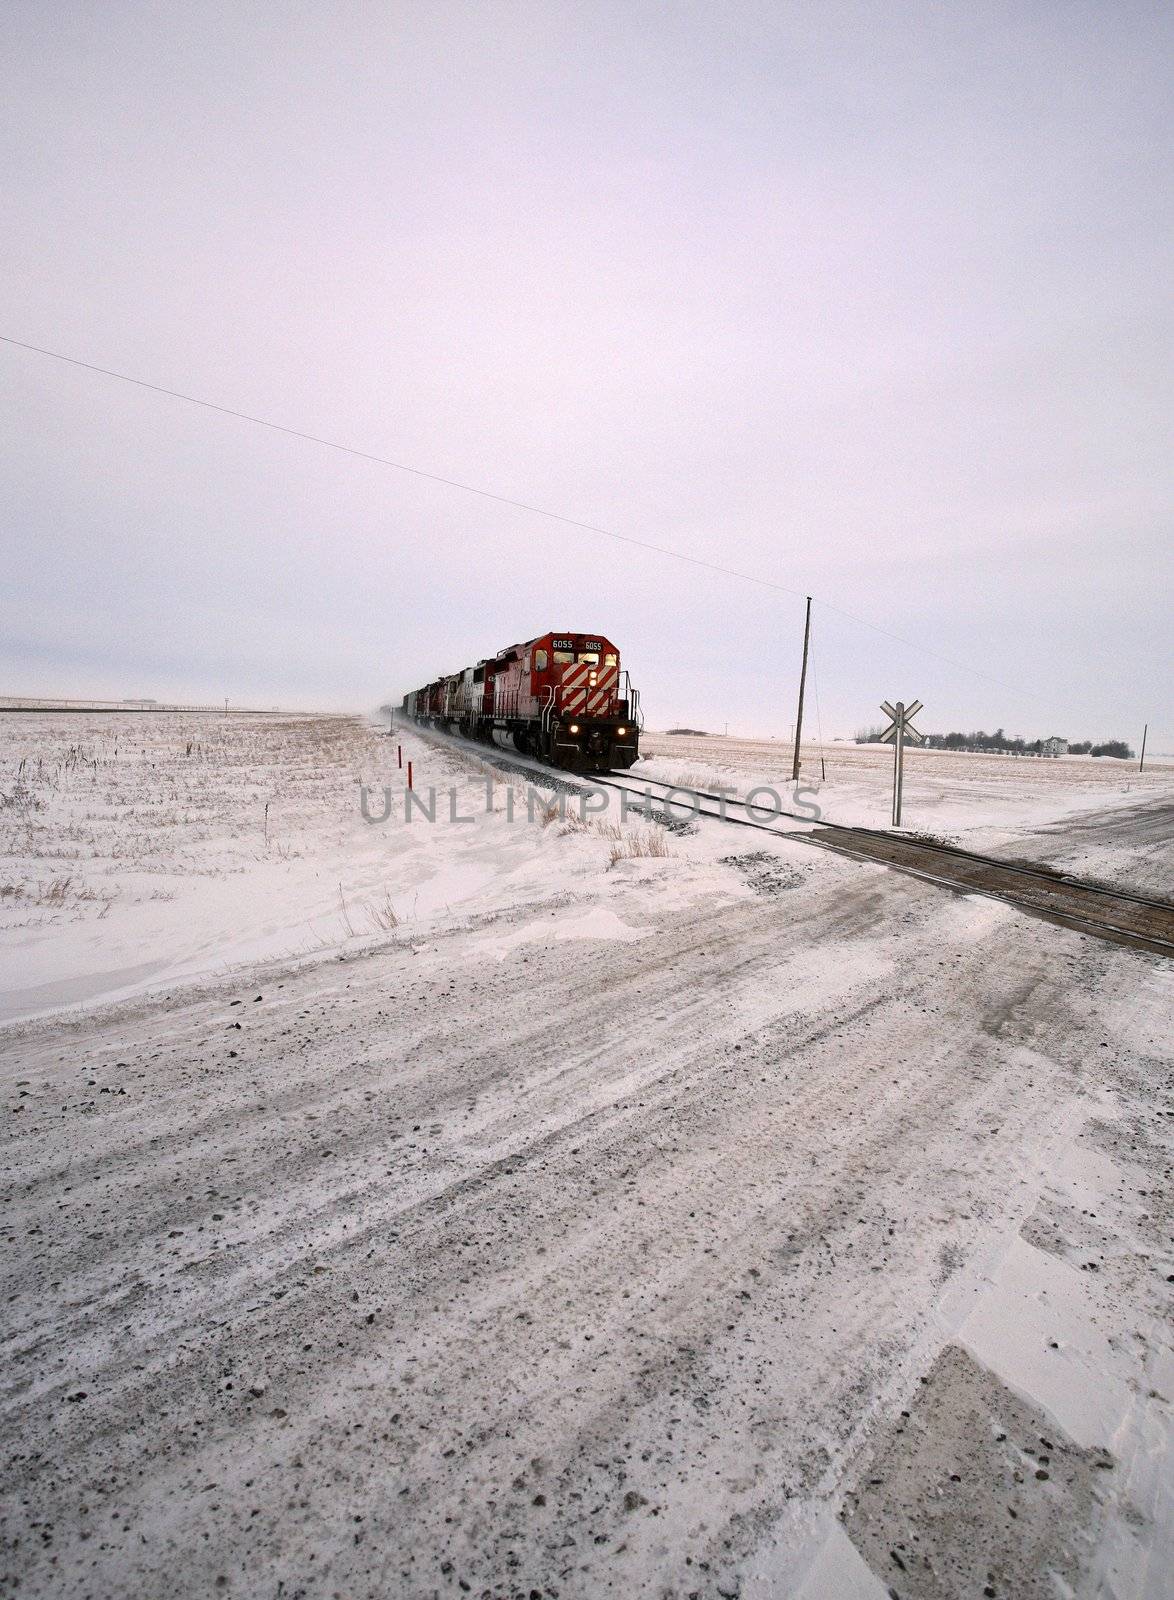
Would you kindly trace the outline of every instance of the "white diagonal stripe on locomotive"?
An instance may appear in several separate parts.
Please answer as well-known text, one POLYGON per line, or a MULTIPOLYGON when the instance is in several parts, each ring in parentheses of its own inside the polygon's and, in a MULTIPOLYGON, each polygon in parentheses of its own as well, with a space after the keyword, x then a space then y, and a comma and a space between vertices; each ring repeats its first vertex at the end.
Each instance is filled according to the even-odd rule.
POLYGON ((589 693, 593 701, 600 695, 610 698, 618 684, 618 668, 614 667, 603 668, 596 680, 589 684, 589 693))
POLYGON ((587 710, 589 715, 597 716, 605 714, 612 698, 612 694, 609 688, 593 691, 588 701, 587 710))
POLYGON ((581 714, 586 704, 587 694, 586 689, 580 688, 563 693, 562 708, 564 714, 581 714))
POLYGON ((574 688, 581 684, 586 682, 590 668, 588 664, 576 664, 572 663, 565 668, 561 681, 563 690, 574 688))

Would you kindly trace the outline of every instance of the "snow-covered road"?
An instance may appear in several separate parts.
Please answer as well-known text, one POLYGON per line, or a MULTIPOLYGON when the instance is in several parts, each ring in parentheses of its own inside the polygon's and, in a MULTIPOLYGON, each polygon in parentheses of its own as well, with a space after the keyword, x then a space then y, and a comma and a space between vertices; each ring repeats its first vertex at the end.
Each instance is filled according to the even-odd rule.
POLYGON ((1169 1436, 1170 1147, 1170 966, 895 874, 786 847, 777 867, 739 840, 733 868, 750 893, 666 893, 674 862, 634 860, 542 901, 477 908, 421 936, 396 929, 363 952, 294 964, 0 1035, 8 1136, 5 1158, 4 1591, 28 1596, 199 1595, 978 1595, 1162 1595, 1173 1565, 1169 1436))

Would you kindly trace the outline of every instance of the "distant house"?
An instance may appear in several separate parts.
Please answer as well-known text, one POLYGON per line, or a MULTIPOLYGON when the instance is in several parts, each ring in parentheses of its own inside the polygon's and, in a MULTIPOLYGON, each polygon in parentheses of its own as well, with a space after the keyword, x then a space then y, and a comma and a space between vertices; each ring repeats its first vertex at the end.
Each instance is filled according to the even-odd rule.
POLYGON ((1042 741, 1041 754, 1046 757, 1058 757, 1068 754, 1068 741, 1060 736, 1052 736, 1042 741))

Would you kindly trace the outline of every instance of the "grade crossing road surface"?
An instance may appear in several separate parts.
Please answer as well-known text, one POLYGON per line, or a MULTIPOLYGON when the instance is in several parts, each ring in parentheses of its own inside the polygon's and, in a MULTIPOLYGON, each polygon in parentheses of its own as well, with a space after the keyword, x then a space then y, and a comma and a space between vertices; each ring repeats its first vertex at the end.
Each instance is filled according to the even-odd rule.
POLYGON ((1156 1596, 1167 1572, 1169 1418, 1157 1369, 1169 1356, 1163 1180, 1171 1148, 1165 963, 903 874, 870 872, 834 854, 775 874, 745 834, 746 899, 692 903, 686 915, 641 926, 617 872, 610 914, 633 923, 629 942, 574 938, 574 898, 467 919, 417 945, 401 928, 363 957, 238 974, 200 990, 0 1034, 5 1105, 5 1373, 0 1425, 0 1592, 55 1600, 127 1594, 283 1596, 750 1596, 798 1592, 785 1575, 830 1518, 822 1561, 850 1558, 876 1595, 1087 1592, 1110 1570, 1117 1594, 1156 1596), (1008 1330, 1040 1329, 1038 1353, 986 1336, 1005 1297, 1008 1330), (1025 1251, 1035 1300, 1013 1299, 1025 1251), (1059 1273, 1072 1293, 1038 1300, 1059 1273))

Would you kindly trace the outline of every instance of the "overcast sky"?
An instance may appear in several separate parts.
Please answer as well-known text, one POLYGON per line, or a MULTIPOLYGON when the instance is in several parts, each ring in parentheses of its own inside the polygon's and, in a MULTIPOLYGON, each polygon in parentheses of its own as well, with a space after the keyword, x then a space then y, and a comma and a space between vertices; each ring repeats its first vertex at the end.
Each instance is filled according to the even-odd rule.
POLYGON ((606 3, 98 3, 9 0, 3 15, 2 333, 767 579, 791 594, 684 564, 0 345, 1 692, 176 696, 361 708, 549 628, 606 632, 642 686, 648 722, 787 734, 797 681, 804 593, 816 595, 813 653, 819 722, 827 737, 878 720, 877 701, 923 698, 922 724, 1137 739, 1144 719, 1171 750, 1171 10, 1160 3, 606 3))

